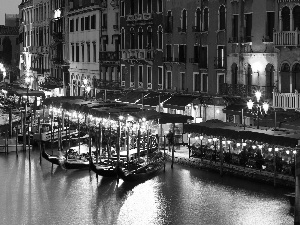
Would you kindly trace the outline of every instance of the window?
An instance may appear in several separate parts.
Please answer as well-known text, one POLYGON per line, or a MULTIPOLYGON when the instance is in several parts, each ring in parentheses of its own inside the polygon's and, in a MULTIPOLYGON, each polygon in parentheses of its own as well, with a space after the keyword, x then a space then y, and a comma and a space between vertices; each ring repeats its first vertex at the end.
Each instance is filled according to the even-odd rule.
POLYGON ((134 82, 134 65, 130 65, 130 82, 134 82))
POLYGON ((138 30, 138 49, 143 49, 143 29, 140 27, 138 30))
POLYGON ((251 35, 252 31, 252 13, 248 14, 245 14, 245 40, 243 41, 247 42, 251 42, 252 40, 252 33, 251 35))
POLYGON ((163 36, 162 27, 160 24, 158 27, 158 44, 157 48, 162 50, 163 48, 163 36))
POLYGON ((172 57, 173 59, 172 54, 172 45, 171 44, 167 44, 166 47, 166 55, 167 61, 172 61, 172 57))
POLYGON ((273 35, 275 20, 275 12, 267 12, 267 16, 266 33, 265 42, 273 42, 273 35))
POLYGON ((182 10, 181 19, 181 32, 186 32, 187 28, 187 12, 184 8, 184 10, 182 10))
POLYGON ((96 44, 97 43, 93 42, 93 62, 96 62, 96 54, 97 56, 96 52, 97 54, 96 48, 96 44))
POLYGON ((107 15, 105 12, 102 16, 102 29, 107 29, 107 15))
POLYGON ((157 12, 163 12, 163 0, 157 0, 157 12))
POLYGON ((142 14, 143 12, 143 0, 138 0, 138 14, 142 14))
POLYGON ((125 82, 125 65, 121 65, 121 81, 124 82, 125 82))
POLYGON ((208 52, 207 50, 207 46, 201 46, 200 49, 200 68, 207 68, 208 61, 207 52, 208 52))
POLYGON ((76 43, 76 62, 79 62, 79 45, 80 44, 76 43))
POLYGON ((290 31, 290 10, 287 6, 283 8, 281 13, 282 21, 282 31, 290 31))
POLYGON ((125 49, 125 30, 123 27, 121 30, 121 49, 125 49))
POLYGON ((84 17, 82 17, 81 20, 81 31, 84 31, 84 17))
POLYGON ((194 73, 194 86, 193 84, 194 88, 194 92, 201 92, 201 77, 199 73, 194 73))
POLYGON ((148 27, 147 32, 147 49, 152 49, 153 44, 152 43, 152 28, 150 27, 148 27))
POLYGON ((236 15, 233 15, 232 22, 232 39, 234 40, 231 40, 235 43, 239 42, 238 41, 238 17, 240 16, 236 15))
POLYGON ((147 3, 147 13, 152 13, 152 0, 148 0, 147 3))
POLYGON ((172 89, 172 72, 171 71, 167 71, 167 74, 165 84, 166 84, 165 88, 169 90, 172 89))
POLYGON ((87 62, 90 62, 90 43, 87 43, 87 62))
POLYGON ((201 12, 200 8, 197 8, 195 14, 195 28, 194 28, 196 32, 200 32, 201 28, 201 12))
POLYGON ((138 73, 139 79, 138 77, 139 82, 143 82, 143 67, 144 66, 140 65, 138 67, 138 73))
POLYGON ((158 88, 159 90, 164 88, 162 88, 163 86, 163 67, 160 67, 159 65, 158 70, 158 88))
POLYGON ((81 46, 82 48, 82 62, 84 62, 84 54, 85 56, 84 51, 84 45, 83 42, 81 46))
POLYGON ((152 83, 152 68, 153 67, 149 66, 147 68, 147 82, 148 84, 152 83))
POLYGON ((85 30, 90 30, 90 17, 88 16, 86 17, 85 18, 85 30))
POLYGON ((126 0, 122 1, 121 2, 120 14, 122 14, 119 16, 124 17, 125 15, 125 2, 124 1, 126 0))
POLYGON ((130 9, 130 14, 133 15, 134 15, 135 11, 134 12, 135 8, 134 4, 135 0, 131 0, 130 9))
POLYGON ((225 82, 225 74, 221 73, 223 74, 217 74, 218 79, 217 80, 217 91, 218 93, 222 93, 222 89, 225 82))
POLYGON ((180 90, 185 90, 185 81, 186 77, 185 79, 186 75, 185 77, 185 72, 181 72, 180 75, 180 90))
POLYGON ((74 50, 74 45, 72 42, 71 47, 71 58, 73 63, 74 61, 75 53, 74 52, 75 48, 74 50))
POLYGON ((70 19, 70 32, 74 32, 74 20, 72 19, 70 19))
POLYGON ((299 32, 300 28, 300 6, 298 5, 296 5, 293 9, 293 22, 294 26, 293 30, 299 29, 298 30, 299 32))
POLYGON ((167 33, 171 33, 173 28, 173 19, 172 12, 170 11, 168 11, 167 16, 167 21, 166 28, 165 28, 167 33))
POLYGON ((185 63, 186 61, 186 45, 184 44, 185 45, 180 44, 179 47, 179 62, 181 62, 185 63))
POLYGON ((201 76, 201 82, 202 80, 201 85, 201 91, 203 92, 207 92, 208 90, 208 74, 206 73, 202 73, 201 76))
POLYGON ((208 8, 206 8, 204 9, 203 18, 203 31, 208 31, 209 23, 209 13, 208 8))
POLYGON ((226 24, 226 20, 225 7, 222 5, 219 10, 219 30, 224 30, 226 29, 226 25, 224 24, 226 24))
POLYGON ((200 55, 199 57, 200 51, 200 46, 198 45, 194 45, 194 59, 193 63, 199 63, 199 61, 200 55))
POLYGON ((225 57, 225 46, 218 46, 217 55, 217 68, 223 68, 225 67, 224 63, 225 57))
POLYGON ((130 49, 135 49, 135 38, 134 29, 132 29, 130 33, 130 49))
POLYGON ((91 29, 96 29, 96 15, 92 15, 91 18, 91 29))
POLYGON ((79 22, 79 18, 76 18, 76 21, 75 30, 78 31, 79 22))

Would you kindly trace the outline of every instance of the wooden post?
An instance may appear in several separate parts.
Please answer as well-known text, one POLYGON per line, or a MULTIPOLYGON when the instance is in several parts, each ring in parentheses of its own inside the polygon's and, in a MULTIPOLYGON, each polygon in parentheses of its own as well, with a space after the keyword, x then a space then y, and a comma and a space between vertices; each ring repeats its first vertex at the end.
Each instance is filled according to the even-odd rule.
POLYGON ((18 158, 18 124, 16 127, 16 155, 18 158))
MULTIPOLYGON (((91 136, 91 132, 89 128, 89 154, 92 161, 92 159, 91 156, 92 158, 91 149, 92 141, 91 136)), ((91 164, 88 165, 90 165, 89 168, 89 173, 91 170, 91 164)))
POLYGON ((9 138, 13 137, 12 136, 12 108, 10 108, 9 113, 9 138))
POLYGON ((295 199, 294 216, 294 225, 300 225, 300 157, 299 152, 296 152, 295 157, 295 192, 295 199))
POLYGON ((127 166, 129 162, 129 158, 130 146, 130 139, 129 130, 129 126, 127 129, 127 166))
POLYGON ((22 129, 23 131, 22 130, 23 136, 23 148, 25 152, 26 150, 26 111, 24 114, 23 121, 23 125, 22 129))
POLYGON ((274 178, 273 183, 274 187, 276 187, 276 156, 275 147, 273 147, 273 154, 274 162, 273 160, 274 170, 274 177, 273 180, 274 178))
POLYGON ((101 160, 102 146, 102 129, 100 121, 99 124, 99 133, 98 138, 99 144, 99 148, 100 162, 101 164, 101 160))
POLYGON ((140 129, 138 129, 137 145, 137 152, 138 162, 140 159, 140 129))
POLYGON ((6 129, 5 134, 5 143, 4 150, 7 155, 8 153, 8 133, 6 129))
POLYGON ((174 160, 174 153, 175 149, 174 151, 175 139, 175 124, 174 123, 172 124, 173 126, 172 130, 173 134, 173 139, 172 154, 172 159, 171 168, 173 168, 174 160))
MULTIPOLYGON (((70 149, 71 141, 71 135, 70 130, 71 132, 70 125, 70 119, 68 114, 68 122, 69 130, 68 134, 69 132, 68 138, 69 142, 68 140, 68 149, 70 149)), ((66 129, 66 133, 67 135, 67 131, 66 129)))
POLYGON ((30 146, 30 133, 29 126, 31 121, 32 123, 31 119, 32 121, 32 117, 29 118, 28 131, 28 142, 29 156, 29 161, 31 156, 30 153, 30 149, 31 151, 30 146))
POLYGON ((165 150, 166 146, 166 138, 164 134, 164 170, 165 172, 165 168, 166 154, 165 150))
POLYGON ((79 146, 78 150, 79 152, 78 153, 80 154, 80 121, 78 116, 78 138, 79 146))
POLYGON ((61 125, 60 119, 61 118, 57 117, 58 121, 58 125, 57 136, 58 151, 61 151, 61 136, 60 133, 61 135, 60 128, 60 123, 61 125))
POLYGON ((52 110, 51 124, 51 146, 52 156, 53 154, 53 112, 52 110))
POLYGON ((220 144, 220 175, 223 176, 223 150, 222 141, 222 137, 219 138, 220 144))
POLYGON ((40 165, 42 162, 42 128, 40 128, 39 131, 39 143, 40 157, 40 165))

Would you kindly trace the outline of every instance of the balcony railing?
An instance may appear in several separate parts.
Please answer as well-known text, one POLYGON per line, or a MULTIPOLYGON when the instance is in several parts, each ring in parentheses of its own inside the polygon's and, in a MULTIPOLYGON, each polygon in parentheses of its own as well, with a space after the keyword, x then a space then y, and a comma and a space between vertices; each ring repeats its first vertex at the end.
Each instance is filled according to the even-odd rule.
POLYGON ((119 61, 119 56, 118 52, 114 51, 108 51, 106 52, 100 52, 100 61, 119 61))
POLYGON ((178 32, 185 33, 186 33, 187 30, 186 27, 178 27, 178 32))
POLYGON ((103 88, 108 89, 115 89, 120 87, 120 81, 110 81, 99 79, 95 79, 94 83, 94 87, 96 88, 105 89, 103 88))
POLYGON ((292 93, 281 93, 273 91, 273 107, 277 108, 290 109, 299 109, 300 107, 300 95, 298 92, 292 93))
POLYGON ((189 63, 191 63, 198 64, 199 62, 199 58, 194 58, 196 57, 193 58, 189 58, 189 63))
POLYGON ((275 46, 299 46, 300 44, 300 31, 296 30, 297 31, 287 31, 275 32, 274 34, 274 38, 273 38, 275 46))
POLYGON ((215 57, 214 60, 214 68, 217 69, 225 69, 226 67, 225 58, 223 57, 215 57))
POLYGON ((244 97, 250 97, 254 96, 256 91, 259 90, 261 91, 262 95, 262 99, 266 99, 265 100, 274 98, 273 97, 273 91, 275 87, 276 86, 263 86, 253 85, 235 84, 231 84, 223 83, 225 84, 220 84, 220 95, 237 96, 244 97))
POLYGON ((200 26, 193 26, 192 28, 192 32, 200 32, 200 26))

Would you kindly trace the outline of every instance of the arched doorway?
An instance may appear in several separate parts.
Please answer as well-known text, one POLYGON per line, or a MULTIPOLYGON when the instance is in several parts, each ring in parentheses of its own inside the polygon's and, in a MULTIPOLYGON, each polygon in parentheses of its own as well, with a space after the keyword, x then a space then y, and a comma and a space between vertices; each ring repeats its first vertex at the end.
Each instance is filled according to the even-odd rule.
POLYGON ((267 64, 266 69, 266 81, 265 94, 265 98, 272 98, 272 93, 275 86, 274 75, 274 66, 271 64, 267 64))
POLYGON ((281 92, 284 93, 290 93, 290 67, 288 63, 283 63, 281 66, 280 72, 280 76, 281 92))
POLYGON ((300 92, 300 64, 298 63, 297 63, 293 65, 292 70, 292 83, 293 91, 296 90, 299 92, 300 92))

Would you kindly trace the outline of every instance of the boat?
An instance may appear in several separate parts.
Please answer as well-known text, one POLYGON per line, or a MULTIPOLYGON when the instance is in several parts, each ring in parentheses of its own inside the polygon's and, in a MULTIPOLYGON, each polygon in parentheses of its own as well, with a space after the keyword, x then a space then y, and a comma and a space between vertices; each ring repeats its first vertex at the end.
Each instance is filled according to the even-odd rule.
POLYGON ((285 196, 287 196, 289 200, 291 206, 294 207, 295 205, 295 193, 288 193, 290 194, 285 194, 285 196))
POLYGON ((65 169, 79 169, 83 170, 91 168, 90 167, 89 160, 85 159, 66 159, 68 160, 64 160, 61 164, 65 169))
POLYGON ((92 161, 94 160, 90 160, 90 169, 98 175, 100 176, 107 177, 117 177, 117 173, 116 166, 108 162, 109 160, 105 161, 107 162, 103 162, 96 164, 92 161))
POLYGON ((53 164, 60 165, 60 161, 61 161, 60 157, 56 155, 51 155, 46 152, 44 148, 42 151, 42 157, 53 164))
POLYGON ((118 176, 124 181, 144 181, 156 175, 164 166, 164 158, 161 152, 154 157, 150 159, 148 163, 141 163, 143 164, 137 163, 138 164, 134 163, 133 164, 132 166, 130 162, 129 163, 119 167, 117 169, 118 176))

